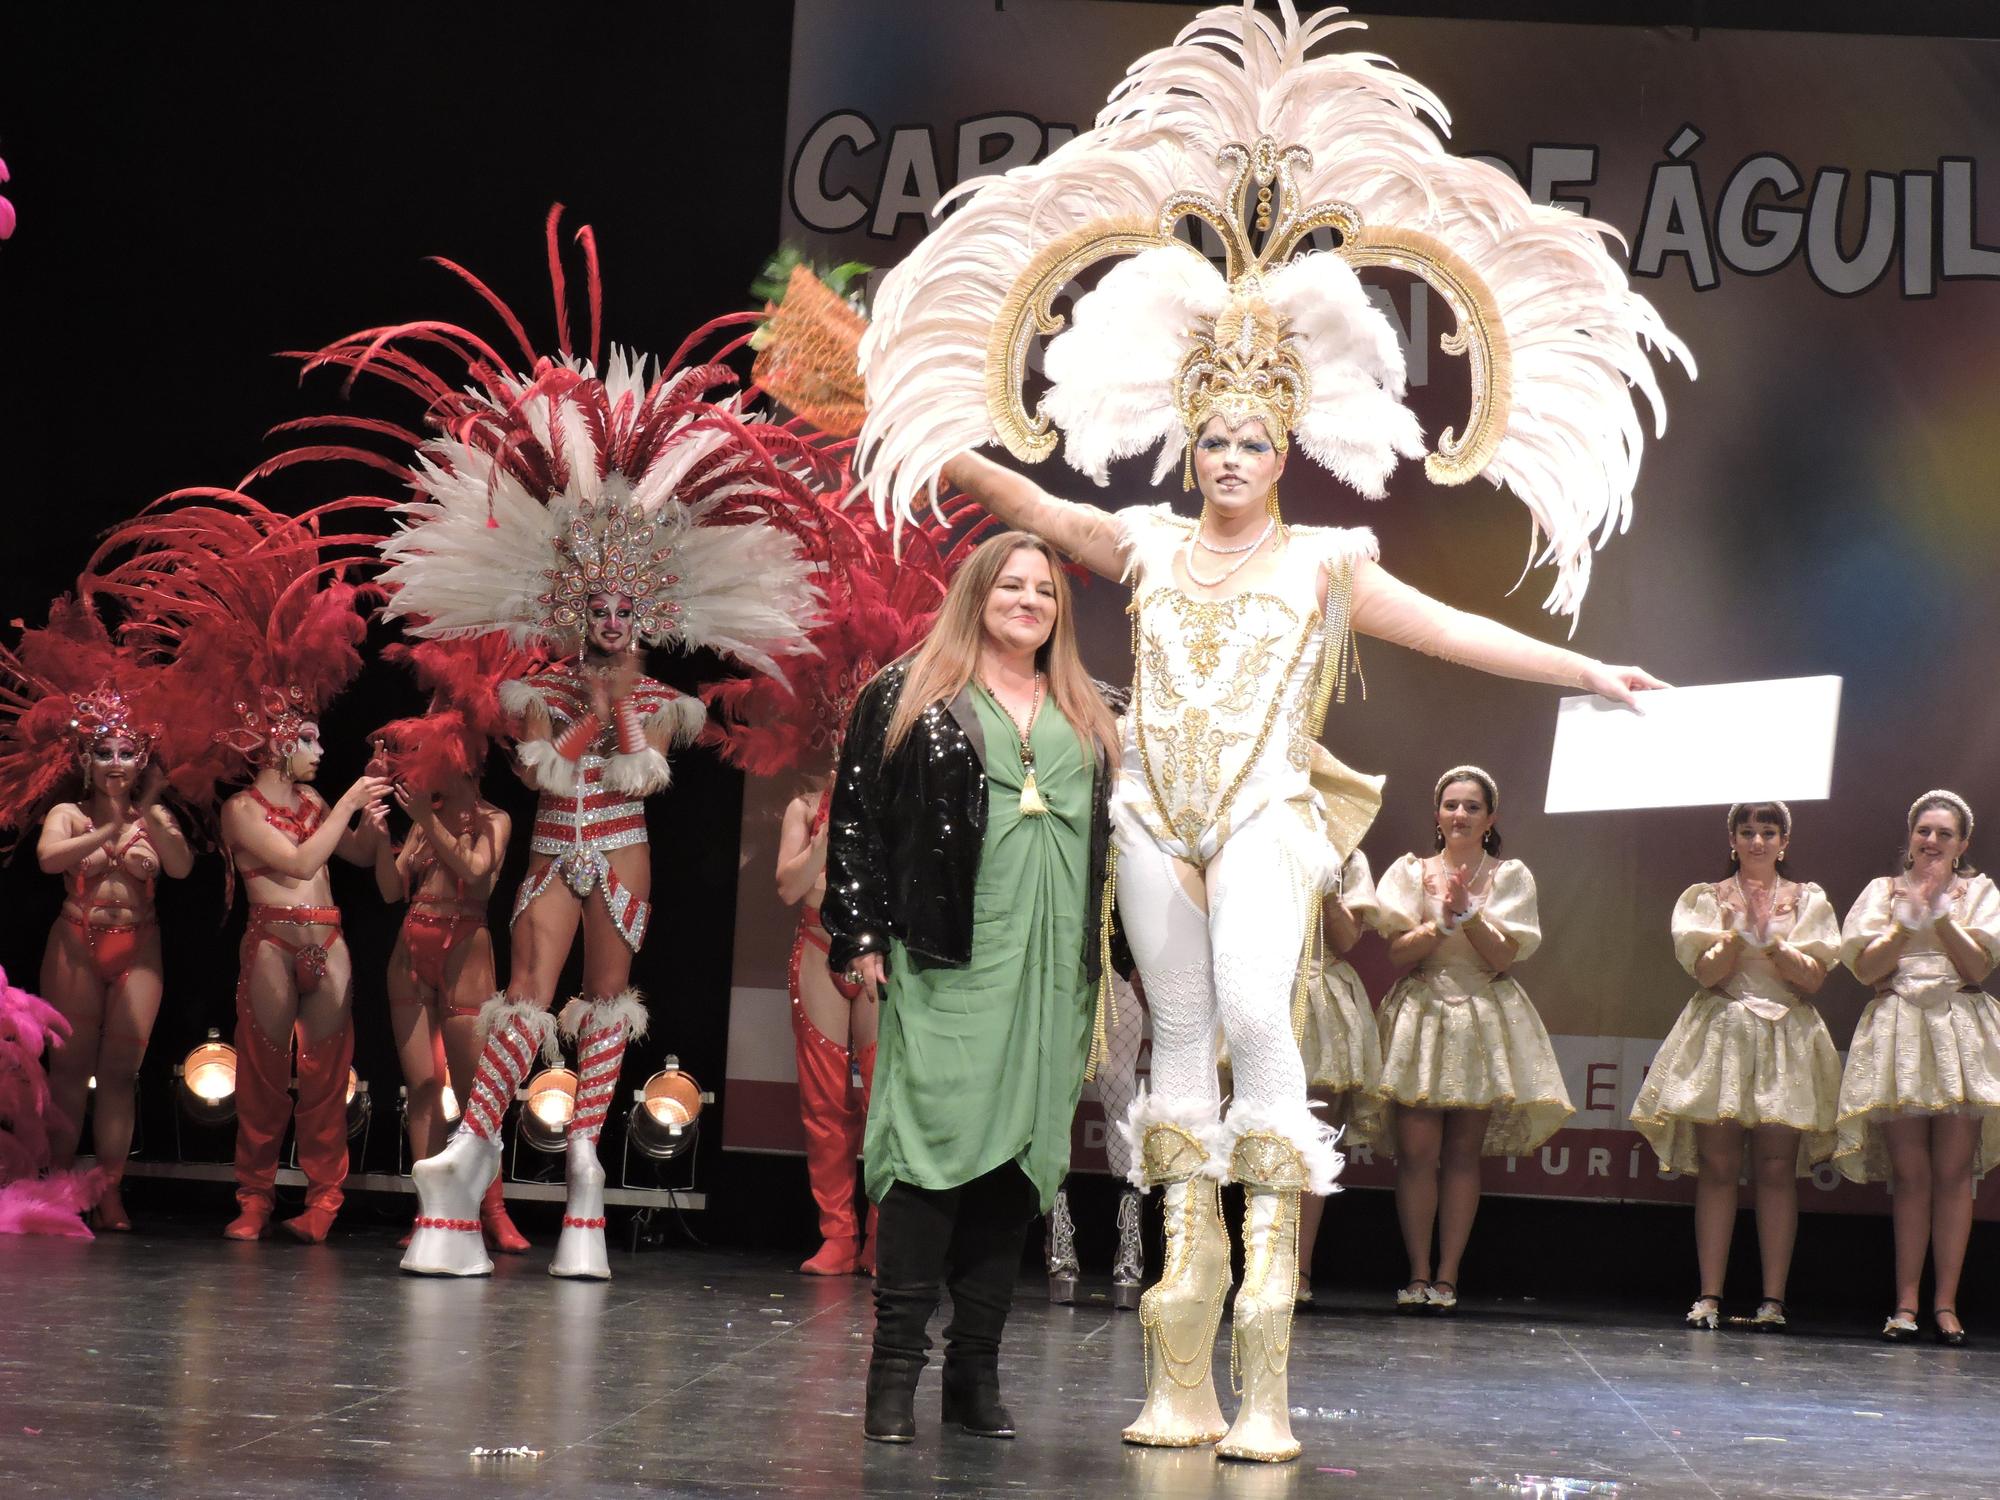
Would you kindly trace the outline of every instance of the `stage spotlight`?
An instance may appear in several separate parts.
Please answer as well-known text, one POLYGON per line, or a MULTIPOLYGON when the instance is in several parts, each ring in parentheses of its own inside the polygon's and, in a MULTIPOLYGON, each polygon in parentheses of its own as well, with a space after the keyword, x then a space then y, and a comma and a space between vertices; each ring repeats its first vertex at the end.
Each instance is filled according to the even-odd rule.
POLYGON ((233 1119, 235 1114, 236 1056, 233 1047, 219 1040, 219 1031, 210 1029, 207 1040, 190 1051, 175 1069, 178 1086, 176 1091, 181 1110, 189 1119, 204 1125, 222 1125, 233 1119))
POLYGON ((519 1093, 525 1104, 517 1116, 519 1137, 537 1151, 553 1154, 565 1150, 567 1129, 575 1111, 576 1075, 566 1068, 552 1067, 537 1072, 519 1093))
POLYGON ((632 1146, 646 1156, 659 1161, 671 1160, 692 1148, 698 1136, 694 1128, 703 1106, 703 1096, 697 1081, 671 1063, 634 1092, 634 1105, 627 1123, 628 1136, 632 1146))
POLYGON ((372 1112, 372 1102, 368 1085, 360 1079, 357 1071, 350 1067, 346 1092, 347 1133, 350 1140, 364 1135, 369 1125, 372 1112))

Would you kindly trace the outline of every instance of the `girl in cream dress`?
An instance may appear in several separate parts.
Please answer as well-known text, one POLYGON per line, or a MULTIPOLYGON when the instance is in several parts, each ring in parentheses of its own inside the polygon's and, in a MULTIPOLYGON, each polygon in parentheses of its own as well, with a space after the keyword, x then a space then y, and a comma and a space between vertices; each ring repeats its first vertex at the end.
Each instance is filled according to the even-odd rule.
POLYGON ((1787 1322, 1784 1297, 1798 1218, 1797 1179, 1830 1157, 1841 1064, 1825 1023, 1810 1001, 1840 953, 1840 935, 1834 910, 1820 886, 1787 880, 1785 860, 1793 820, 1782 801, 1732 805, 1727 816, 1733 873, 1721 882, 1692 885, 1677 901, 1671 928, 1676 959, 1700 985, 1656 1054, 1631 1113, 1632 1123, 1653 1147, 1664 1168, 1694 1176, 1698 1266, 1703 1290, 1686 1316, 1691 1327, 1717 1329, 1746 1146, 1752 1163, 1763 1285, 1753 1327, 1778 1330, 1787 1322))
POLYGON ((1547 1032, 1511 969, 1534 952, 1541 940, 1535 883, 1525 864, 1498 856, 1497 785, 1478 767, 1460 766, 1445 773, 1434 790, 1441 848, 1429 860, 1406 854, 1378 883, 1376 927, 1389 940, 1391 960, 1410 969, 1385 998, 1378 1020, 1383 1064, 1379 1096, 1388 1107, 1387 1128, 1376 1137, 1398 1157, 1397 1205, 1410 1265, 1409 1280, 1396 1297, 1399 1309, 1445 1311, 1456 1308, 1458 1268, 1478 1206, 1482 1156, 1522 1156, 1541 1144, 1574 1112, 1547 1032), (1435 1264, 1431 1254, 1434 1227, 1439 1241, 1435 1264))
POLYGON ((1873 880, 1850 910, 1843 931, 1842 961, 1876 991, 1853 1034, 1838 1098, 1836 1164, 1853 1181, 1890 1181, 1895 1243, 1896 1305, 1882 1332, 1893 1341, 1916 1336, 1918 1291, 1926 1250, 1935 1258, 1934 1325, 1939 1341, 1960 1345, 1967 1336, 1954 1308, 1971 1226, 1975 1180, 2000 1160, 2000 1005, 1980 987, 2000 960, 2000 890, 1965 860, 1975 820, 1965 799, 1943 790, 1926 793, 1910 808, 1904 874, 1873 880))

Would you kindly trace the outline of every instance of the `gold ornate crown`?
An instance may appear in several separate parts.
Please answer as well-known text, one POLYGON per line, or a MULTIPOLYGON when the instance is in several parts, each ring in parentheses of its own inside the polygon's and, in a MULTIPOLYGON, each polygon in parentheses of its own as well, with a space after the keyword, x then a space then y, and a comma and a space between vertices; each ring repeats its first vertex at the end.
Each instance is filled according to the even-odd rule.
POLYGON ((1209 327, 1193 330, 1194 344, 1177 369, 1174 404, 1192 444, 1211 416, 1221 416, 1231 429, 1254 417, 1263 422, 1270 438, 1282 452, 1288 445, 1289 433, 1310 400, 1311 379, 1283 322, 1261 297, 1254 273, 1232 288, 1231 300, 1209 327))

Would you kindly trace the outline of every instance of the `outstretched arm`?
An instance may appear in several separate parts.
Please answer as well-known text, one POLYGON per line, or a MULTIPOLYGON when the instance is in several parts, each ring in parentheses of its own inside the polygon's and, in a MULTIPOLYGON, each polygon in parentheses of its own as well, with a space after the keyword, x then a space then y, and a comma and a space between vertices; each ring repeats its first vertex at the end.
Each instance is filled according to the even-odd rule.
POLYGON ((1445 605, 1394 577, 1374 561, 1364 561, 1356 565, 1353 581, 1353 624, 1356 631, 1499 676, 1588 690, 1636 709, 1636 692, 1667 686, 1639 667, 1611 667, 1574 651, 1540 641, 1486 618, 1445 605))
POLYGON ((1119 544, 1120 529, 1111 514, 1100 508, 1062 500, 1048 493, 1033 481, 978 454, 969 451, 944 464, 943 477, 949 485, 963 492, 1007 525, 1039 535, 1078 564, 1101 576, 1116 581, 1125 575, 1125 560, 1119 544))

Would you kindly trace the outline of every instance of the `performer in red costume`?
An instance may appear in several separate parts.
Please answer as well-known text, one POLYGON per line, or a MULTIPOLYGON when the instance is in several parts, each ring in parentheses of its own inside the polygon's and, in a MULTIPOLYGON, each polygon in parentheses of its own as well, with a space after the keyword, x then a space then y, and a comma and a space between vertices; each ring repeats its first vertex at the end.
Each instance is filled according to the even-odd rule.
MULTIPOLYGON (((432 438, 402 458, 418 497, 401 505, 403 528, 383 545, 390 614, 427 639, 505 632, 518 643, 544 642, 559 659, 544 671, 503 684, 500 701, 519 718, 517 762, 540 796, 526 877, 513 909, 511 983, 481 1009, 483 1048, 460 1128, 439 1154, 414 1169, 422 1215, 402 1267, 421 1274, 478 1275, 492 1268, 479 1237, 478 1202, 498 1169, 504 1111, 538 1050, 553 1049, 555 989, 580 925, 584 942, 584 992, 563 1008, 560 1027, 578 1046, 578 1088, 568 1143, 568 1199, 551 1274, 606 1279, 603 1184, 597 1145, 628 1041, 642 1033, 647 1016, 630 974, 651 914, 645 799, 669 784, 668 749, 693 739, 705 718, 701 705, 643 674, 641 649, 658 645, 713 650, 775 675, 778 655, 798 652, 818 606, 803 538, 823 524, 816 489, 839 487, 840 469, 794 432, 746 415, 726 366, 684 362, 700 333, 664 366, 617 348, 601 359, 595 238, 583 228, 592 332, 583 352, 570 345, 556 208, 546 224, 560 353, 538 356, 517 319, 487 287, 453 266, 497 311, 520 347, 520 373, 474 332, 429 321, 367 331, 323 350, 314 362, 377 375, 425 399, 432 438)), ((378 436, 395 429, 361 417, 354 428, 378 436)))
POLYGON ((249 903, 236 996, 238 1215, 224 1231, 233 1240, 261 1239, 271 1223, 279 1150, 289 1118, 308 1185, 305 1211, 280 1227, 307 1243, 323 1242, 341 1205, 348 1164, 346 1094, 352 1057, 351 966, 327 869, 334 854, 363 866, 372 862, 375 834, 362 820, 390 789, 386 778, 364 774, 330 806, 310 785, 322 759, 317 715, 360 669, 361 591, 340 576, 348 564, 333 553, 346 539, 322 533, 322 514, 282 517, 236 491, 202 490, 173 494, 112 531, 91 565, 94 589, 119 600, 128 612, 120 637, 148 659, 172 657, 162 681, 164 736, 175 785, 201 809, 211 808, 220 784, 250 781, 220 808, 220 838, 249 903), (289 1098, 296 1041, 297 1106, 289 1098))
POLYGON ((67 898, 46 945, 40 983, 43 996, 68 1024, 69 1040, 51 1052, 48 1077, 49 1160, 59 1172, 73 1164, 92 1078, 97 1080, 91 1133, 101 1187, 91 1218, 98 1230, 127 1231, 132 1227, 119 1192, 134 1129, 136 1079, 162 1000, 164 981, 153 893, 158 876, 184 877, 193 866, 192 850, 162 798, 167 779, 152 753, 160 732, 151 719, 160 669, 141 665, 132 650, 116 648, 90 602, 65 595, 53 604, 47 625, 24 631, 17 650, 0 652, 0 828, 18 833, 42 816, 36 857, 44 872, 63 878, 67 898))
MULTIPOLYGON (((376 880, 385 901, 409 903, 387 975, 390 1014, 408 1095, 412 1156, 426 1160, 442 1149, 445 1138, 443 1094, 447 1078, 458 1100, 470 1099, 480 1050, 478 1012, 497 987, 494 947, 487 925, 488 910, 511 833, 511 818, 479 795, 489 744, 506 733, 506 714, 497 697, 500 683, 538 665, 537 658, 495 634, 471 640, 433 641, 389 647, 384 656, 403 661, 434 694, 427 714, 386 724, 378 737, 384 769, 396 782, 396 800, 411 817, 412 831, 399 849, 385 834, 375 846, 376 880)), ((478 1215, 487 1249, 517 1255, 530 1244, 508 1217, 498 1175, 481 1198, 478 1215)))

